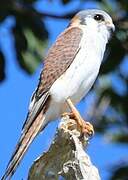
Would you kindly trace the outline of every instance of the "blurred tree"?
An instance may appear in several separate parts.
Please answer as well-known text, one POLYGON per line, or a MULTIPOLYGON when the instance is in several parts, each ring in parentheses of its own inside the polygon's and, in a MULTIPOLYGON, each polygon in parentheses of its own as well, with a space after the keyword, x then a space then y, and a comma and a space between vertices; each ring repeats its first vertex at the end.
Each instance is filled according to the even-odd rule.
MULTIPOLYGON (((14 0, 1 0, 0 5, 0 22, 2 22, 7 18, 11 16, 15 18, 15 24, 12 28, 12 32, 14 39, 15 48, 16 52, 17 60, 21 68, 25 70, 29 74, 33 73, 41 61, 42 60, 43 52, 45 46, 48 39, 48 32, 46 28, 44 23, 43 18, 35 9, 32 4, 36 1, 34 0, 20 0, 22 1, 14 0)), ((5 76, 5 65, 4 60, 5 62, 4 56, 2 50, 0 50, 0 70, 1 68, 0 75, 0 81, 4 80, 5 76)))
POLYGON ((118 167, 113 167, 112 176, 111 175, 111 180, 127 180, 128 178, 128 164, 124 163, 123 164, 116 166, 118 167))
MULTIPOLYGON (((128 96, 128 85, 127 87, 128 79, 128 37, 128 4, 127 0, 119 0, 115 1, 105 0, 97 0, 98 5, 103 9, 109 12, 113 19, 116 26, 116 31, 114 36, 107 49, 100 73, 99 82, 95 84, 92 90, 96 95, 94 99, 94 102, 91 106, 88 111, 88 115, 91 120, 94 121, 96 131, 100 133, 105 133, 111 135, 111 140, 122 143, 128 143, 128 106, 127 102, 128 96)), ((69 13, 60 15, 47 13, 45 12, 40 13, 36 8, 35 10, 34 3, 38 0, 0 0, 0 21, 1 23, 7 18, 11 16, 15 19, 15 23, 11 31, 14 38, 15 48, 18 63, 23 70, 30 74, 32 74, 35 70, 42 59, 44 50, 47 45, 48 37, 49 34, 44 22, 45 17, 64 19, 71 18, 77 11, 81 9, 82 5, 86 3, 86 0, 79 0, 79 6, 76 12, 73 10, 69 13)), ((127 179, 127 166, 122 166, 113 171, 112 180, 123 179, 127 179)), ((5 78, 5 60, 4 53, 0 47, 0 81, 3 81, 5 78)), ((72 3, 72 0, 60 0, 63 6, 65 6, 72 3)), ((48 1, 53 2, 53 0, 46 0, 48 1)))

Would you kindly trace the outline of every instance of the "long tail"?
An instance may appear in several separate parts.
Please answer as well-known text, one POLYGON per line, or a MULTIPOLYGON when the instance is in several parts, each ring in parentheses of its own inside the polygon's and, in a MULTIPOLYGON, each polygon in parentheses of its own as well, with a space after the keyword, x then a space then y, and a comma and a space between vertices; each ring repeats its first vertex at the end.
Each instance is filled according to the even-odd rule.
POLYGON ((8 178, 9 180, 14 173, 19 164, 28 148, 36 136, 40 131, 44 125, 45 117, 43 117, 43 113, 41 111, 40 113, 34 121, 30 127, 27 131, 22 133, 21 137, 16 147, 15 152, 14 152, 10 161, 8 165, 5 173, 1 180, 6 180, 8 178))

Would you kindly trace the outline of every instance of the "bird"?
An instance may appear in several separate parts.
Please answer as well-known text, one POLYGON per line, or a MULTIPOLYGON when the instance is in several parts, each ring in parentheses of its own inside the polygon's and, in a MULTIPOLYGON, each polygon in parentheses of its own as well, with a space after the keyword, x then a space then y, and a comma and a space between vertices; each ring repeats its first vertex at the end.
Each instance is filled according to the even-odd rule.
POLYGON ((30 103, 28 112, 27 117, 23 126, 21 135, 14 152, 10 160, 3 176, 1 180, 10 179, 13 175, 24 156, 30 145, 38 134, 45 128, 48 123, 55 119, 59 117, 64 113, 69 111, 69 107, 76 117, 77 123, 81 126, 82 130, 87 132, 93 128, 89 129, 90 125, 85 122, 76 112, 77 112, 75 105, 81 101, 81 99, 85 97, 91 88, 95 81, 98 75, 101 63, 103 59, 106 46, 110 39, 112 33, 115 29, 112 19, 108 13, 102 10, 96 9, 86 9, 79 12, 72 18, 69 24, 63 32, 59 35, 54 43, 49 50, 44 60, 44 65, 40 75, 38 86, 32 96, 30 103))

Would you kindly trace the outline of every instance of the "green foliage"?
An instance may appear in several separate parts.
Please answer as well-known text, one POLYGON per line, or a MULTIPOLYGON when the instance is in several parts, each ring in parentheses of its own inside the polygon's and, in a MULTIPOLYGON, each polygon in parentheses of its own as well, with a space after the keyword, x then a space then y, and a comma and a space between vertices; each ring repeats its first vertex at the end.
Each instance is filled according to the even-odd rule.
POLYGON ((114 168, 114 170, 112 174, 112 178, 111 176, 110 180, 127 180, 128 178, 128 174, 127 176, 128 172, 128 165, 126 164, 125 166, 125 162, 122 166, 117 166, 119 167, 114 168))
POLYGON ((62 0, 62 2, 64 5, 69 3, 71 1, 69 0, 62 0))
MULTIPOLYGON (((5 20, 8 16, 13 16, 15 19, 15 24, 12 28, 12 34, 13 34, 16 53, 18 63, 23 70, 28 73, 31 74, 35 71, 41 61, 42 61, 44 49, 45 49, 48 39, 48 32, 45 26, 43 17, 38 13, 34 7, 33 9, 33 3, 37 1, 35 0, 20 0, 22 1, 14 0, 1 0, 0 11, 0 20, 1 22, 5 20)), ((4 80, 5 76, 5 58, 4 58, 2 50, 0 52, 0 63, 1 61, 0 68, 1 68, 0 75, 0 81, 4 80)))
POLYGON ((0 50, 0 81, 2 81, 5 77, 5 65, 4 56, 2 52, 0 50))

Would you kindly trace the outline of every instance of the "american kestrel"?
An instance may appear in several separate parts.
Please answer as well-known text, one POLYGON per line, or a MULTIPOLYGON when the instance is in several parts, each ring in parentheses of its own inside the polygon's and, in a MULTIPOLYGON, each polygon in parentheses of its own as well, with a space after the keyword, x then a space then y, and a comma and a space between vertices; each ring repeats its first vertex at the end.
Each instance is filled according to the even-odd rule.
POLYGON ((9 163, 5 173, 2 178, 3 180, 8 178, 10 179, 31 143, 37 135, 50 121, 60 117, 61 114, 68 111, 69 106, 78 103, 88 92, 92 86, 98 74, 99 70, 103 57, 107 42, 110 38, 111 33, 115 28, 111 18, 107 13, 101 10, 94 9, 90 9, 81 11, 74 16, 71 21, 69 25, 59 36, 55 42, 49 50, 44 62, 44 67, 41 73, 38 86, 32 97, 30 104, 28 115, 25 122, 23 126, 22 133, 19 141, 9 163))

